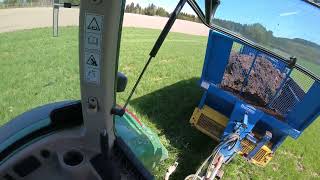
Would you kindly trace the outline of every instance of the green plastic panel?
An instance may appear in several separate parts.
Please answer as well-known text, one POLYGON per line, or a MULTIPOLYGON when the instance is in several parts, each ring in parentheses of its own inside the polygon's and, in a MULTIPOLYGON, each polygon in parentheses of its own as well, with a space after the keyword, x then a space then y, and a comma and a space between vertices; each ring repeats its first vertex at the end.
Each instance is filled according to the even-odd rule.
POLYGON ((135 116, 127 112, 121 117, 117 116, 115 118, 115 129, 116 135, 121 137, 130 148, 138 159, 142 162, 145 167, 150 171, 160 162, 168 158, 168 152, 164 146, 161 143, 158 136, 150 129, 142 124, 135 116))

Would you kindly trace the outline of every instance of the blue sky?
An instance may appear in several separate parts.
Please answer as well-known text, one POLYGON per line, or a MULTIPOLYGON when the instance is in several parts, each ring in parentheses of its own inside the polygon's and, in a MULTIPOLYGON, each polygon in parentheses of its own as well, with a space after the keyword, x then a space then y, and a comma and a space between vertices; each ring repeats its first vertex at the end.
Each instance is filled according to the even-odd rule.
POLYGON ((230 20, 242 23, 243 24, 250 24, 258 22, 264 25, 268 30, 272 30, 275 36, 285 37, 292 38, 302 38, 320 44, 320 9, 312 6, 300 0, 260 0, 258 4, 256 0, 245 0, 241 1, 233 0, 222 0, 217 12, 216 17, 222 19, 230 20))
MULTIPOLYGON (((215 17, 221 19, 229 20, 245 24, 261 23, 269 30, 273 31, 275 36, 291 38, 301 38, 320 44, 320 9, 310 5, 301 0, 221 0, 221 3, 218 9, 215 17)), ((163 7, 169 11, 173 10, 178 1, 179 0, 127 0, 127 4, 133 2, 138 3, 144 7, 152 3, 158 6, 163 7)), ((192 13, 192 9, 187 5, 183 11, 185 12, 192 13)))

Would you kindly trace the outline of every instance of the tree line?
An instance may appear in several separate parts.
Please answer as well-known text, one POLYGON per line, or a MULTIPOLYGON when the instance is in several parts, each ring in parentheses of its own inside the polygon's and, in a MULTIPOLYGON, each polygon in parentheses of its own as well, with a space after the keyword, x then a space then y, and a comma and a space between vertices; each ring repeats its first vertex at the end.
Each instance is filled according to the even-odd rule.
MULTIPOLYGON (((29 7, 46 6, 52 6, 54 0, 3 0, 1 3, 1 0, 0 1, 0 8, 3 7, 3 8, 18 7, 29 7)), ((68 2, 74 4, 80 4, 80 0, 60 0, 61 3, 66 2, 66 3, 68 2)))
MULTIPOLYGON (((125 10, 126 13, 132 13, 146 15, 150 16, 154 16, 169 17, 170 15, 171 14, 164 9, 165 8, 159 7, 158 7, 155 5, 153 3, 144 8, 139 5, 139 3, 136 4, 132 2, 132 3, 126 5, 125 10)), ((197 16, 190 14, 182 12, 178 15, 178 19, 187 20, 189 21, 200 22, 200 21, 197 16)))

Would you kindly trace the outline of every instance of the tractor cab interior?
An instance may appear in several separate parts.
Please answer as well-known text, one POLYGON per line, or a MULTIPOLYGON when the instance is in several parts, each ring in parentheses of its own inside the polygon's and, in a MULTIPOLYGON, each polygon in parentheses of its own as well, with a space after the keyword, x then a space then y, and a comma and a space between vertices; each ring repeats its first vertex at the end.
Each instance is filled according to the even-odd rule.
MULTIPOLYGON (((267 0, 260 2, 249 0, 238 2, 230 0, 180 0, 172 13, 150 52, 147 60, 124 106, 117 105, 116 94, 124 91, 128 80, 125 75, 118 71, 118 63, 125 4, 125 0, 82 0, 79 5, 54 1, 54 18, 61 7, 70 8, 80 5, 79 28, 79 71, 81 100, 58 102, 44 105, 23 113, 0 128, 0 179, 9 180, 31 179, 64 180, 75 179, 79 180, 122 179, 155 179, 151 172, 152 168, 168 157, 168 152, 157 135, 141 123, 138 118, 126 109, 145 72, 157 54, 184 5, 188 3, 203 24, 210 28, 205 59, 199 84, 204 92, 189 122, 202 132, 220 143, 195 173, 185 179, 210 179, 219 178, 223 176, 222 166, 230 162, 237 153, 258 166, 265 166, 272 158, 277 148, 289 137, 297 139, 310 124, 320 115, 320 91, 319 68, 309 63, 320 65, 320 44, 318 22, 320 18, 319 5, 306 1, 295 0, 288 2, 278 1, 274 4, 267 0), (240 8, 234 12, 234 6, 240 8)), ((53 20, 53 36, 58 35, 58 19, 53 20)))

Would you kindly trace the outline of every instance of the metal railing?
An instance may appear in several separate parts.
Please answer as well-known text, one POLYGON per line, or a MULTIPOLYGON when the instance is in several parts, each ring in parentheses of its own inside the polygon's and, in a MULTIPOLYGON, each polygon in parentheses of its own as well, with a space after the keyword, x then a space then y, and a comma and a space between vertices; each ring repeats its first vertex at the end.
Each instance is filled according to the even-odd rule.
POLYGON ((230 54, 228 63, 220 86, 224 89, 230 91, 234 94, 248 103, 259 107, 268 113, 282 119, 295 107, 295 105, 302 101, 303 98, 315 81, 313 77, 296 67, 295 66, 291 67, 279 60, 262 52, 248 46, 234 42, 232 50, 230 54))

